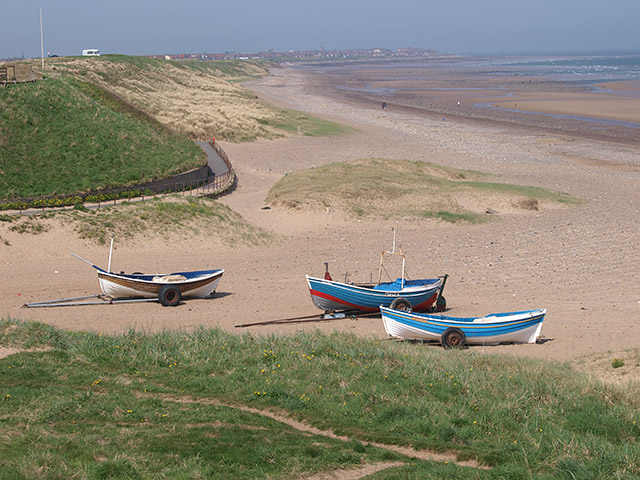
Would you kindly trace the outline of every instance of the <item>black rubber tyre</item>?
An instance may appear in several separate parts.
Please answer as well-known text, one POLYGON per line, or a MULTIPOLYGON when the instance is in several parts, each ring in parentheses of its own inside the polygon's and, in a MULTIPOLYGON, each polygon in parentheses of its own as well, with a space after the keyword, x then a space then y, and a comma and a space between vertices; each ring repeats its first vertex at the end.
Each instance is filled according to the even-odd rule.
POLYGON ((465 345, 466 341, 466 337, 463 331, 458 328, 450 327, 445 330, 441 336, 441 342, 442 346, 446 349, 457 348, 461 348, 465 345))
POLYGON ((410 302, 406 299, 402 297, 398 297, 392 301, 389 308, 402 311, 408 312, 412 312, 412 306, 410 302))
POLYGON ((436 301, 434 308, 436 312, 444 312, 446 309, 447 304, 444 296, 440 296, 436 301))
POLYGON ((180 304, 182 296, 180 290, 177 286, 173 285, 164 285, 161 289, 158 296, 160 303, 164 306, 176 306, 180 304))

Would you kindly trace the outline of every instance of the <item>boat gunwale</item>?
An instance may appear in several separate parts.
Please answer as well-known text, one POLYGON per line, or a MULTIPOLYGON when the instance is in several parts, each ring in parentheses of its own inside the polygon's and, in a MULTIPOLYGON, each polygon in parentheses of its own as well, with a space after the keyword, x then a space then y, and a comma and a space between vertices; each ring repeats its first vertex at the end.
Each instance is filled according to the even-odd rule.
MULTIPOLYGON (((366 284, 371 286, 364 287, 363 284, 352 284, 331 280, 323 279, 306 275, 308 285, 310 290, 313 290, 310 280, 316 281, 321 284, 353 291, 354 290, 366 294, 380 296, 386 296, 385 294, 389 293, 422 294, 427 290, 440 288, 442 286, 443 278, 427 279, 420 279, 423 280, 434 280, 432 283, 423 285, 421 289, 420 286, 412 285, 409 287, 397 290, 389 290, 375 289, 374 287, 381 284, 366 284)), ((395 283, 393 282, 382 282, 385 283, 395 283)))
POLYGON ((98 272, 99 279, 103 277, 107 279, 112 278, 116 278, 146 285, 187 285, 209 279, 214 279, 224 274, 224 269, 207 270, 186 272, 176 272, 168 274, 118 274, 113 272, 109 272, 99 267, 95 267, 98 272), (150 280, 142 277, 164 277, 172 275, 180 275, 198 273, 202 273, 202 275, 173 282, 165 282, 150 280))

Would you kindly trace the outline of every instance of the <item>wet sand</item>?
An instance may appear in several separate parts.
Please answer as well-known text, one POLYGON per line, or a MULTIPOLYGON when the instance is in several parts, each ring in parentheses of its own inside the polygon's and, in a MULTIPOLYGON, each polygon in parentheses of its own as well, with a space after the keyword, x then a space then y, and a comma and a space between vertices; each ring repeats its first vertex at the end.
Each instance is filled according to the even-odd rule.
POLYGON ((357 105, 381 108, 382 102, 386 103, 387 109, 439 119, 486 123, 507 124, 547 131, 563 132, 584 137, 639 145, 640 139, 640 81, 616 81, 585 83, 542 77, 524 77, 519 75, 499 74, 487 67, 469 66, 466 59, 454 59, 363 63, 348 69, 333 68, 317 65, 315 72, 323 79, 317 91, 357 105))

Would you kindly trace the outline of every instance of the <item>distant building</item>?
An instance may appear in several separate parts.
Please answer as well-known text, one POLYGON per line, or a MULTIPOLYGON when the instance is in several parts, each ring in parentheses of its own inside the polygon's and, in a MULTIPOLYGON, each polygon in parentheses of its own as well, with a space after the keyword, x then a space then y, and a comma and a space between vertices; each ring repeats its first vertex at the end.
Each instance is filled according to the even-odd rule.
POLYGON ((406 48, 401 48, 397 50, 397 54, 401 56, 433 56, 437 55, 437 51, 432 49, 424 49, 409 47, 404 47, 406 48))

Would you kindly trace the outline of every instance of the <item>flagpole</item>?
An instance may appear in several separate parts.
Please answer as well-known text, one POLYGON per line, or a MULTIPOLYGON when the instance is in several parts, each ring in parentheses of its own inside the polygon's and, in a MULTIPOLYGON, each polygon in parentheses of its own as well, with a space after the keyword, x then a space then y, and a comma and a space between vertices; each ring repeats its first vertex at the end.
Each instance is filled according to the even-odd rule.
POLYGON ((41 54, 42 68, 44 68, 44 57, 43 38, 43 31, 42 12, 42 8, 40 8, 40 20, 41 40, 41 54))

